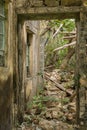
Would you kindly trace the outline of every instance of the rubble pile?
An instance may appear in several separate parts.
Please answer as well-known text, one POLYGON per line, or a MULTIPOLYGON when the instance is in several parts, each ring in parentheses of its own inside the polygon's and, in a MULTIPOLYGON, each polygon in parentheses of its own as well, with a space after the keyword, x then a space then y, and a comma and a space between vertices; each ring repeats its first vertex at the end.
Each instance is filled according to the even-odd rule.
MULTIPOLYGON (((76 99, 74 80, 74 71, 70 72, 58 70, 55 70, 51 72, 45 72, 44 76, 45 75, 49 77, 47 80, 47 77, 45 78, 44 89, 45 90, 41 91, 39 96, 34 98, 34 100, 31 106, 33 107, 29 108, 28 109, 24 117, 24 121, 21 127, 23 128, 21 129, 24 130, 74 130, 75 123, 76 111, 76 104, 75 97, 76 99), (61 85, 59 87, 59 89, 57 85, 61 85), (62 89, 60 88, 61 86, 62 88, 62 89), (57 83, 59 84, 56 84, 57 83)), ((18 128, 18 130, 20 130, 21 128, 18 128)))

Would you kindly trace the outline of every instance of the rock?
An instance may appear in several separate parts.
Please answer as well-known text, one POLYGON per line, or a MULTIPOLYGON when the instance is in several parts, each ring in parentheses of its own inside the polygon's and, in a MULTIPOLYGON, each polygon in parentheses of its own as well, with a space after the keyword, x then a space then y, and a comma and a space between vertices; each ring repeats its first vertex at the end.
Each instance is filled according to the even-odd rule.
POLYGON ((76 1, 72 0, 61 0, 61 4, 64 6, 79 6, 83 3, 82 2, 81 0, 74 0, 76 1))
POLYGON ((66 114, 66 116, 67 120, 72 121, 73 120, 73 116, 72 113, 70 113, 66 114))
POLYGON ((39 122, 39 127, 43 129, 44 130, 54 130, 55 124, 55 122, 53 121, 49 121, 44 119, 40 119, 42 120, 39 122))
POLYGON ((70 110, 71 113, 75 113, 76 112, 76 108, 75 107, 71 107, 70 110))
POLYGON ((24 120, 25 122, 30 121, 31 121, 31 119, 30 115, 24 114, 24 120))
POLYGON ((45 115, 47 119, 52 119, 51 113, 50 112, 46 112, 46 115, 45 115))
POLYGON ((39 120, 38 119, 34 119, 33 122, 34 124, 38 124, 39 122, 39 120))
POLYGON ((43 130, 37 126, 36 129, 37 130, 43 130))
POLYGON ((47 102, 46 104, 47 108, 49 108, 56 107, 57 103, 58 102, 47 102))
POLYGON ((53 74, 50 78, 51 80, 56 81, 57 80, 57 76, 56 78, 53 74))
POLYGON ((59 75, 57 75, 57 81, 61 81, 61 76, 59 75))
POLYGON ((54 130, 74 130, 72 126, 73 125, 68 125, 67 123, 59 122, 57 123, 56 124, 56 128, 55 126, 56 129, 54 130))
POLYGON ((49 95, 57 95, 58 91, 51 91, 53 92, 49 91, 49 95))
POLYGON ((30 109, 30 113, 32 114, 35 114, 36 113, 36 109, 37 108, 33 109, 34 108, 30 109))
POLYGON ((72 81, 65 82, 64 84, 65 88, 73 88, 74 84, 74 83, 73 79, 72 81))
POLYGON ((57 111, 53 111, 52 114, 52 118, 57 119, 58 119, 58 112, 57 111))
POLYGON ((48 90, 53 91, 58 91, 58 88, 54 86, 52 86, 48 88, 50 89, 48 90))
POLYGON ((45 0, 45 5, 50 6, 54 6, 59 5, 59 0, 53 0, 55 1, 51 0, 45 0))
POLYGON ((75 114, 76 110, 76 103, 74 102, 70 103, 69 102, 68 109, 71 110, 69 111, 73 113, 74 112, 75 114))

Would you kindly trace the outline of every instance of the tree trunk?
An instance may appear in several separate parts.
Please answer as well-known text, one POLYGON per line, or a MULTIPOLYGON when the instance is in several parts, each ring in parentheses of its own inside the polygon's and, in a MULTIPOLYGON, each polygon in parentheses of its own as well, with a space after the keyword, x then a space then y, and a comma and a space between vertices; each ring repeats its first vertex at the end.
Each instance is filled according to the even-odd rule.
POLYGON ((69 63, 70 58, 72 57, 75 52, 75 48, 71 48, 73 49, 68 53, 66 57, 63 61, 60 67, 61 69, 65 69, 66 68, 68 63, 69 63))

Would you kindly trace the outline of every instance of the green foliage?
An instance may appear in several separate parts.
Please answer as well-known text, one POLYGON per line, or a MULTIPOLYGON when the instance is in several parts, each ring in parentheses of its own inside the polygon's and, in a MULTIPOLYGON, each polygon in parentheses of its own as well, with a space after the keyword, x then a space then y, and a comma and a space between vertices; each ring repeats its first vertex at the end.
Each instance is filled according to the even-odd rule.
POLYGON ((75 30, 75 20, 71 19, 67 19, 63 21, 64 23, 63 31, 64 30, 65 31, 69 31, 69 32, 73 31, 74 28, 75 30))
POLYGON ((27 107, 28 109, 37 108, 41 110, 42 108, 42 111, 45 107, 42 100, 42 96, 38 95, 39 96, 34 96, 32 102, 27 104, 27 107))
POLYGON ((68 97, 67 97, 63 99, 61 99, 61 103, 64 104, 70 103, 68 102, 70 101, 68 97))
POLYGON ((50 25, 52 29, 51 30, 48 35, 46 34, 47 37, 49 37, 49 40, 45 47, 45 65, 47 66, 52 65, 54 64, 56 68, 57 66, 57 69, 60 65, 63 59, 65 58, 68 51, 68 50, 67 48, 56 52, 55 54, 53 51, 53 50, 66 44, 69 43, 69 40, 64 39, 65 34, 62 33, 65 32, 70 32, 74 30, 75 30, 75 20, 73 19, 67 19, 63 20, 51 20, 49 23, 49 27, 50 25), (60 26, 62 24, 63 24, 62 28, 61 28, 59 33, 57 34, 55 38, 52 38, 53 35, 60 26))
POLYGON ((33 101, 26 106, 30 109, 34 108, 39 110, 40 111, 45 111, 46 107, 46 103, 48 102, 52 103, 50 102, 59 102, 60 104, 60 101, 63 105, 68 103, 69 102, 69 98, 68 97, 60 99, 57 99, 53 97, 48 96, 38 95, 39 96, 34 96, 33 99, 33 101))
POLYGON ((53 26, 51 27, 55 28, 53 27, 57 28, 61 25, 59 24, 63 24, 63 28, 61 29, 64 29, 60 31, 67 31, 71 32, 75 27, 75 20, 73 19, 66 19, 64 20, 52 20, 49 22, 49 26, 53 26))
POLYGON ((33 97, 33 101, 26 106, 30 109, 35 108, 37 108, 39 110, 45 110, 46 106, 46 103, 49 102, 55 102, 60 101, 55 99, 55 98, 48 96, 38 95, 33 97))

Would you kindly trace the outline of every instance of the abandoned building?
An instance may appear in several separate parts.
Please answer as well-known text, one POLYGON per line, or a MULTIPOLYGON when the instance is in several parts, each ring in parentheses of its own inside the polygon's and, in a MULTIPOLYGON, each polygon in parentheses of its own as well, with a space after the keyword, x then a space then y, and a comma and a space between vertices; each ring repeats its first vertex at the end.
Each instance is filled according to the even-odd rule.
POLYGON ((87 80, 87 52, 86 48, 87 40, 87 0, 33 0, 0 0, 0 130, 10 130, 14 129, 14 124, 17 114, 20 121, 21 123, 22 119, 21 116, 23 112, 26 107, 26 102, 32 99, 32 97, 37 91, 39 84, 40 80, 40 76, 37 74, 41 71, 40 64, 40 54, 41 50, 40 48, 39 25, 39 21, 34 21, 36 20, 53 19, 59 19, 72 18, 76 19, 77 31, 76 60, 77 64, 76 69, 77 80, 76 78, 77 94, 77 105, 76 103, 77 109, 77 114, 76 116, 77 124, 81 126, 79 130, 87 130, 87 84, 83 85, 85 84, 80 83, 80 80, 83 79, 87 80), (16 111, 15 109, 16 106, 16 111))

